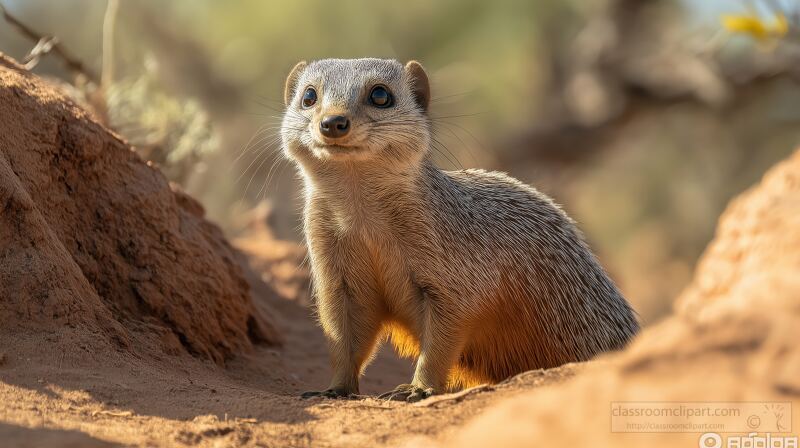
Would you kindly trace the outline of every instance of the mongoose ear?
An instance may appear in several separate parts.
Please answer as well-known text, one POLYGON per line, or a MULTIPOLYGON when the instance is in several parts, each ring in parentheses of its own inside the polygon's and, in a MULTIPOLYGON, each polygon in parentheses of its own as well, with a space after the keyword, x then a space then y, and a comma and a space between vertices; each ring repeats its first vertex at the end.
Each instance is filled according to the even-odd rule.
POLYGON ((430 100, 430 88, 428 76, 420 63, 416 61, 412 60, 405 65, 405 70, 411 82, 412 92, 418 105, 422 108, 423 111, 427 111, 430 100))
POLYGON ((288 76, 285 83, 284 100, 286 107, 290 104, 293 97, 294 97, 295 91, 297 87, 297 82, 300 76, 307 65, 306 61, 302 61, 297 63, 291 71, 288 76))

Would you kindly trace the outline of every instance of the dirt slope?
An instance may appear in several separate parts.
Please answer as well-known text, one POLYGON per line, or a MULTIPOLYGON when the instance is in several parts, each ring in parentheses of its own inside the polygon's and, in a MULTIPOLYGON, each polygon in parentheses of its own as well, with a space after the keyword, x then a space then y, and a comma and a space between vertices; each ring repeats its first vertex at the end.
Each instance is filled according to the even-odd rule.
POLYGON ((278 334, 252 304, 249 288, 232 250, 218 228, 203 219, 202 207, 183 193, 173 190, 160 172, 140 159, 124 142, 92 120, 90 116, 54 88, 31 75, 0 54, 0 208, 0 307, 1 331, 11 335, 42 331, 69 332, 97 350, 129 349, 152 343, 168 353, 184 350, 220 363, 259 342, 278 343, 278 334))

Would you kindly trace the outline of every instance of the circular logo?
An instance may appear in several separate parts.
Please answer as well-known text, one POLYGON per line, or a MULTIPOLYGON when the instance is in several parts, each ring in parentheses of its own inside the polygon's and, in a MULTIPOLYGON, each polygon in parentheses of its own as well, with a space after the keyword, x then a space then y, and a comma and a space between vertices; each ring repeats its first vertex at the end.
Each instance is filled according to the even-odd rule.
POLYGON ((752 415, 747 418, 747 424, 749 428, 753 429, 757 429, 761 424, 761 418, 757 415, 752 415))
POLYGON ((722 448, 722 438, 719 434, 715 433, 705 433, 700 437, 698 445, 699 448, 722 448))

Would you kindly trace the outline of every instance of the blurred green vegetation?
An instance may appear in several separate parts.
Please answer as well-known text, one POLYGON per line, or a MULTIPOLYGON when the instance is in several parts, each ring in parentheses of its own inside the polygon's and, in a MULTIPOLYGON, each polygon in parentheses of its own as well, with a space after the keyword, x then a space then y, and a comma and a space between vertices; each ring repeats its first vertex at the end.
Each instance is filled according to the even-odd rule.
MULTIPOLYGON (((507 0, 495 1, 461 0, 384 2, 299 0, 292 1, 146 0, 120 3, 114 47, 115 80, 106 90, 108 122, 205 204, 209 215, 231 234, 241 231, 241 215, 266 197, 273 205, 272 223, 279 237, 298 238, 299 188, 292 169, 280 156, 277 139, 284 76, 298 60, 332 57, 380 57, 421 60, 432 76, 432 113, 437 140, 443 142, 435 157, 444 168, 479 167, 504 170, 550 194, 574 216, 609 270, 647 321, 657 320, 690 277, 695 261, 713 234, 715 222, 729 199, 755 182, 769 166, 789 154, 800 141, 800 92, 797 85, 800 58, 796 47, 731 36, 713 21, 698 20, 697 11, 676 0, 507 0)), ((6 8, 41 33, 54 35, 93 70, 100 73, 105 2, 93 0, 5 0, 6 8)), ((34 44, 0 22, 0 50, 21 60, 34 44)), ((56 58, 44 58, 35 72, 70 79, 56 58)), ((740 3, 730 2, 733 13, 741 10, 740 3)), ((796 24, 791 24, 789 38, 797 35, 796 24)))

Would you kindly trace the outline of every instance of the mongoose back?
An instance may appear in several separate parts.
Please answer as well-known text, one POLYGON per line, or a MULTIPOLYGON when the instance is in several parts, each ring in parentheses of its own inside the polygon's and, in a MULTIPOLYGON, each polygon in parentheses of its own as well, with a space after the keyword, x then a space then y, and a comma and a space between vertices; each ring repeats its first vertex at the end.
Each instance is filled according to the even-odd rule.
POLYGON ((639 329, 635 314, 598 262, 567 215, 547 196, 505 174, 480 170, 442 171, 431 160, 431 122, 427 113, 430 96, 428 78, 420 63, 378 59, 326 60, 297 64, 286 79, 285 110, 281 131, 284 153, 297 164, 305 185, 304 228, 319 319, 330 346, 333 378, 328 390, 303 394, 307 396, 345 397, 358 393, 359 376, 382 341, 389 338, 402 355, 417 357, 413 379, 381 397, 416 401, 437 393, 486 382, 497 382, 522 371, 589 359, 599 353, 623 347, 639 329))

